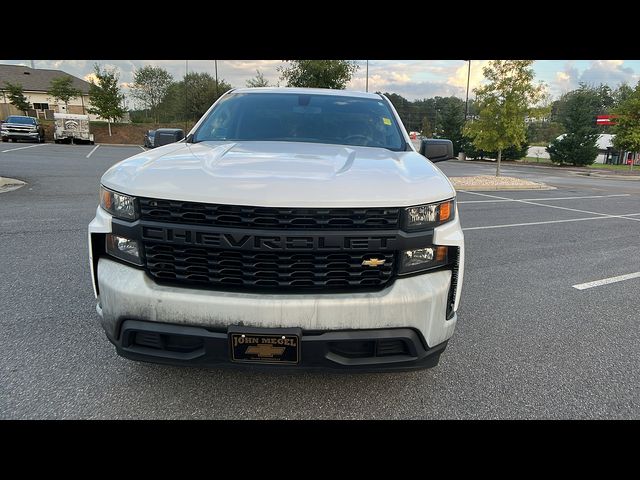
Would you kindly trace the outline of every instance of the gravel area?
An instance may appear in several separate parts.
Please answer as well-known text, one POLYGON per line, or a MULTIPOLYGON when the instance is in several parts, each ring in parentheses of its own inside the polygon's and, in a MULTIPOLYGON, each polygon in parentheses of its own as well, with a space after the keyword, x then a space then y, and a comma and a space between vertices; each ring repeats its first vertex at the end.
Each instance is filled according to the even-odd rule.
POLYGON ((485 189, 489 190, 504 189, 547 189, 552 188, 545 184, 513 177, 502 176, 498 177, 489 175, 478 175, 480 176, 449 177, 455 188, 474 189, 485 189))

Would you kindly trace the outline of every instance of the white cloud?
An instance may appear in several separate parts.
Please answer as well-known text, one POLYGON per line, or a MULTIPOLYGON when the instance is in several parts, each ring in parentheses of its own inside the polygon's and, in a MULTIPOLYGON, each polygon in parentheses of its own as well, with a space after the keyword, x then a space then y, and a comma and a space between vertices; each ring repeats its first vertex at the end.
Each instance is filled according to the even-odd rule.
POLYGON ((406 73, 401 73, 393 71, 390 75, 393 82, 401 84, 405 84, 410 82, 411 81, 411 77, 406 73))
POLYGON ((95 73, 89 73, 85 75, 84 75, 83 79, 88 82, 98 83, 97 77, 96 77, 95 73))
POLYGON ((469 91, 471 92, 480 85, 484 79, 483 68, 489 64, 490 60, 471 60, 471 69, 469 73, 469 66, 466 61, 458 67, 456 69, 447 79, 447 84, 454 86, 459 87, 464 89, 466 95, 467 78, 469 75, 469 91))
POLYGON ((580 81, 590 85, 598 85, 602 83, 608 85, 613 89, 623 83, 635 84, 640 77, 632 68, 624 66, 625 61, 617 60, 597 60, 591 62, 590 66, 580 75, 580 81))

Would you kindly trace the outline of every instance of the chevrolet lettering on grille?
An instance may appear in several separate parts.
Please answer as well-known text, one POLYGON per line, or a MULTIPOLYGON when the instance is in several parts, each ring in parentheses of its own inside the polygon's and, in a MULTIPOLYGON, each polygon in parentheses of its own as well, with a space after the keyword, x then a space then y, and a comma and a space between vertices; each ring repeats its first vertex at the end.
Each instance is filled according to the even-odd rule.
POLYGON ((395 250, 397 240, 395 235, 379 235, 365 236, 361 235, 347 236, 338 234, 332 235, 299 235, 294 236, 270 235, 254 235, 238 233, 225 233, 207 232, 189 229, 177 228, 142 226, 142 236, 143 240, 166 242, 181 245, 208 246, 230 249, 253 250, 269 250, 273 251, 288 250, 313 251, 332 250, 395 250))

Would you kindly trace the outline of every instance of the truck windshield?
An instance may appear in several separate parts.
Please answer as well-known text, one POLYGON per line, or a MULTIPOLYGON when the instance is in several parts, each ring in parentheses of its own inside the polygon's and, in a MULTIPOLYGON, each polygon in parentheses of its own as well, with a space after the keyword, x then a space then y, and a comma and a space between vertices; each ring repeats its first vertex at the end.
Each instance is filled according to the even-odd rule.
POLYGON ((20 124, 31 125, 35 124, 36 122, 34 118, 21 116, 9 116, 6 121, 6 123, 20 124))
POLYGON ((386 101, 382 99, 365 98, 344 96, 289 93, 235 93, 227 96, 213 109, 194 134, 194 142, 209 141, 284 141, 379 147, 397 151, 405 149, 405 143, 395 119, 386 101))

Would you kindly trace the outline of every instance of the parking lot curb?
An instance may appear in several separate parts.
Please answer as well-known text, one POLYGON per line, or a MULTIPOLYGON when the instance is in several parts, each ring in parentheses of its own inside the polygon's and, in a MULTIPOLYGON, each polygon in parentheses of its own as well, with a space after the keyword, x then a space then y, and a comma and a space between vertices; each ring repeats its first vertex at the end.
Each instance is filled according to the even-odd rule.
MULTIPOLYGON (((640 173, 636 174, 631 174, 623 173, 617 174, 605 173, 601 174, 600 171, 609 172, 605 169, 581 169, 574 167, 561 167, 549 165, 538 164, 534 162, 522 162, 503 161, 502 166, 528 167, 542 169, 546 169, 566 172, 578 175, 586 176, 590 176, 615 179, 620 178, 640 180, 640 173)), ((463 160, 453 159, 452 161, 461 163, 495 165, 495 161, 477 160, 463 160)))
POLYGON ((589 175, 584 175, 582 176, 587 176, 599 178, 612 179, 621 180, 636 181, 640 181, 640 175, 624 175, 620 174, 614 175, 604 175, 597 173, 593 173, 589 175))

